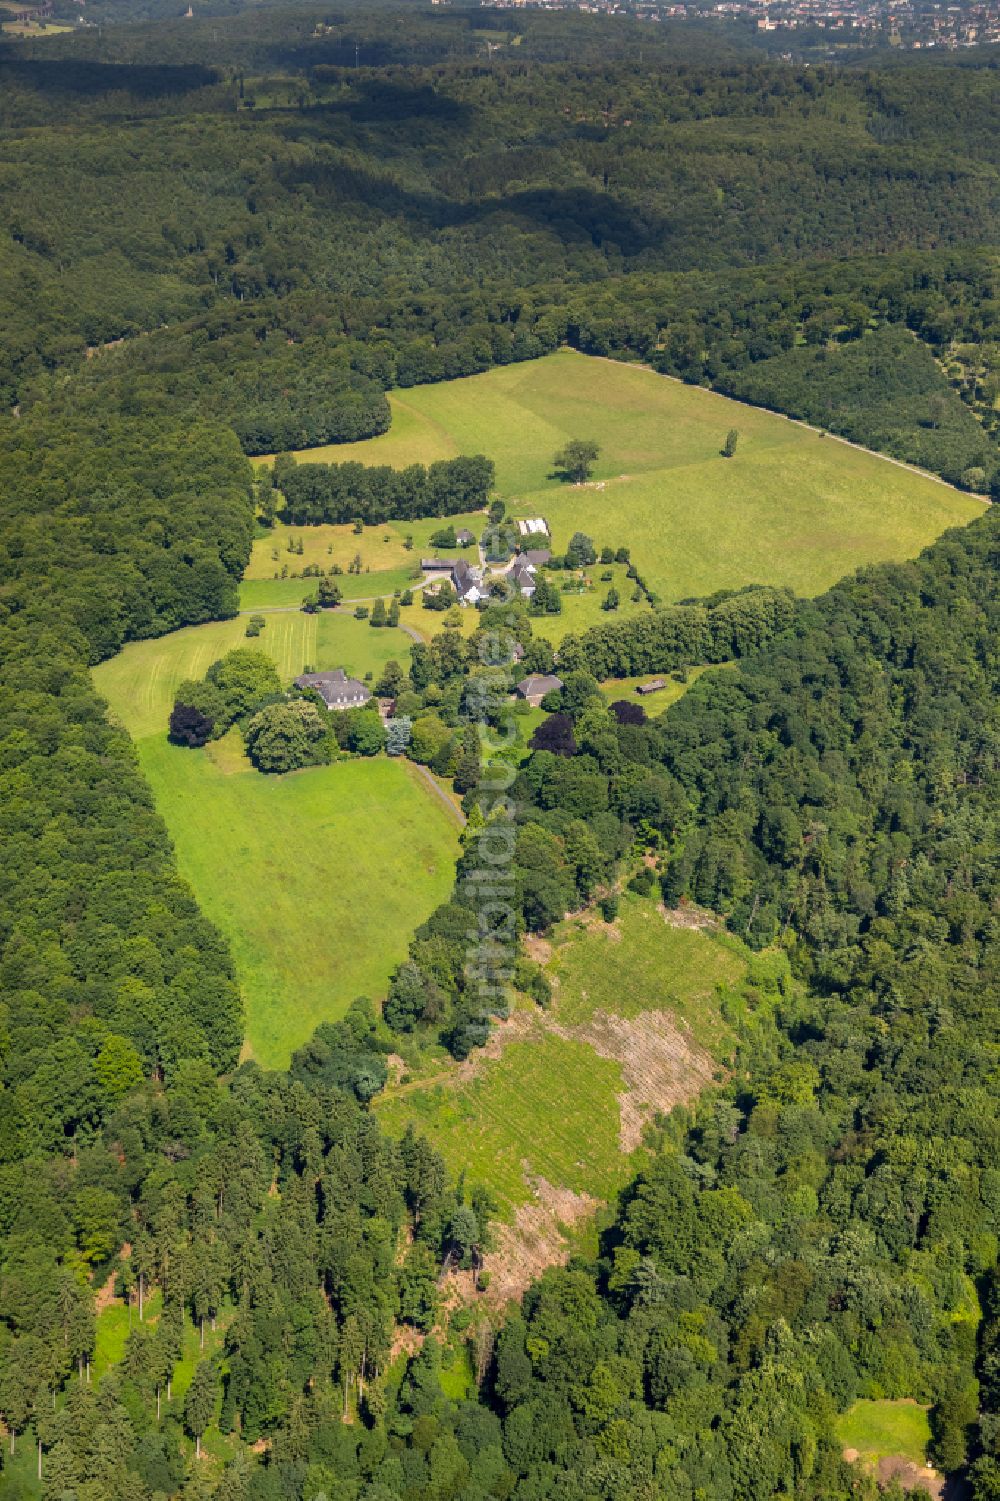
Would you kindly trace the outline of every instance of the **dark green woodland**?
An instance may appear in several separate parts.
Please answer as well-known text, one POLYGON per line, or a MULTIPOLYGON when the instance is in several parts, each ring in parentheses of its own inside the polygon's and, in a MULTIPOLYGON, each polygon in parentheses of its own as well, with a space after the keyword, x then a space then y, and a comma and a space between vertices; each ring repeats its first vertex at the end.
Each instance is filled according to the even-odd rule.
MULTIPOLYGON (((491 1195, 450 1177, 432 1140, 384 1136, 371 1109, 399 1036, 424 1035, 469 1058, 510 999, 486 1003, 462 967, 476 921, 467 844, 450 898, 417 932, 388 990, 320 1029, 283 1074, 241 1060, 242 1010, 232 955, 187 888, 127 735, 109 721, 87 671, 131 642, 234 615, 262 498, 248 456, 374 436, 390 426, 387 391, 532 359, 561 345, 629 361, 801 418, 980 493, 1000 496, 1000 61, 992 48, 954 58, 771 59, 745 31, 547 13, 227 7, 184 21, 158 3, 104 4, 72 35, 0 39, 0 1410, 0 1499, 63 1501, 839 1501, 878 1495, 874 1479, 843 1460, 835 1419, 859 1397, 915 1398, 930 1409, 931 1461, 978 1501, 1000 1499, 1000 521, 992 507, 909 562, 864 569, 813 601, 765 587, 662 607, 565 638, 549 728, 515 770, 517 931, 540 935, 650 858, 638 887, 648 899, 710 907, 752 951, 748 978, 730 1002, 734 1067, 694 1105, 660 1122, 640 1172, 599 1221, 597 1248, 547 1272, 470 1352, 475 1382, 451 1396, 438 1338, 444 1272, 477 1272, 497 1230, 491 1195), (659 718, 607 709, 598 681, 719 663, 659 718), (98 1383, 95 1291, 116 1272, 121 1293, 160 1300, 156 1323, 138 1319, 98 1383), (211 1330, 225 1307, 224 1336, 197 1353, 183 1400, 167 1400, 188 1332, 211 1330), (212 1423, 239 1442, 225 1467, 191 1457, 212 1423)), ((469 719, 505 723, 509 682, 483 690, 477 644, 502 619, 524 649, 516 674, 554 669, 527 609, 489 606, 469 641, 442 632, 389 687, 476 820, 487 775, 469 719)), ((295 523, 456 515, 487 498, 493 468, 472 456, 398 475, 357 465, 304 466, 287 477, 295 523)), ((544 1007, 546 976, 523 959, 515 987, 544 1007)), ((344 715, 343 744, 361 747, 364 726, 344 715)))

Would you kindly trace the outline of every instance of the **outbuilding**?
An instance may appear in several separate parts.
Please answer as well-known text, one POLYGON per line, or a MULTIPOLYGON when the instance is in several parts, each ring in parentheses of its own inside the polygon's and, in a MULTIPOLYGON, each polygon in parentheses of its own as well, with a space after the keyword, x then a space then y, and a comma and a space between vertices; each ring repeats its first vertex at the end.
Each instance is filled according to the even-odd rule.
POLYGON ((559 677, 549 674, 531 674, 516 685, 515 692, 517 697, 527 702, 533 707, 539 707, 545 696, 550 693, 560 691, 564 684, 559 677))

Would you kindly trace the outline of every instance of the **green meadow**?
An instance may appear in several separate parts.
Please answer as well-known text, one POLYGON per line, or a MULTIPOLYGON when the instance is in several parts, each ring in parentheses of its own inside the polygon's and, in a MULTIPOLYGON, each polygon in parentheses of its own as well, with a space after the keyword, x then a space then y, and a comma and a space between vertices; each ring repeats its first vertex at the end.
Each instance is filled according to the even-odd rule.
POLYGON ((546 576, 561 591, 562 609, 559 614, 537 616, 532 619, 533 633, 556 644, 569 633, 578 634, 599 624, 617 621, 649 610, 650 606, 644 597, 637 601, 633 600, 634 582, 628 579, 625 564, 605 565, 596 564, 582 571, 584 587, 580 590, 563 591, 562 586, 568 580, 575 582, 578 576, 555 571, 546 576), (614 611, 604 610, 604 602, 611 587, 619 593, 619 605, 614 611))
POLYGON ((773 583, 806 594, 818 593, 861 564, 912 557, 949 526, 966 523, 981 511, 982 503, 935 480, 775 415, 657 375, 648 369, 561 351, 536 361, 503 367, 472 377, 392 393, 393 425, 387 435, 360 443, 304 452, 299 457, 399 464, 483 451, 497 464, 497 489, 518 515, 542 514, 552 525, 555 548, 562 551, 576 528, 589 533, 598 545, 628 546, 639 569, 664 602, 752 583, 773 583), (551 474, 554 454, 572 437, 593 438, 603 450, 590 485, 564 484, 551 474), (728 430, 734 426, 741 433, 734 458, 719 456, 728 430))
POLYGON ((267 1067, 283 1067, 320 1021, 338 1018, 357 995, 382 996, 392 968, 405 957, 409 935, 450 892, 458 846, 458 824, 408 763, 383 759, 346 761, 277 778, 252 771, 235 731, 203 752, 172 746, 165 735, 175 687, 184 678, 202 674, 212 661, 234 645, 254 644, 271 654, 287 680, 308 664, 321 668, 343 665, 353 673, 376 672, 390 656, 406 662, 410 642, 400 631, 374 629, 346 615, 271 615, 261 637, 248 644, 241 620, 192 628, 155 641, 136 643, 94 670, 95 684, 135 740, 140 763, 173 840, 180 870, 204 910, 230 941, 244 998, 247 1053, 267 1067))
POLYGON ((441 1151, 452 1175, 465 1171, 469 1182, 488 1185, 506 1213, 530 1199, 529 1178, 538 1175, 552 1185, 603 1198, 612 1196, 625 1170, 619 1149, 617 1096, 622 1087, 620 1065, 600 1057, 584 1042, 540 1032, 509 1042, 499 1057, 478 1065, 471 1079, 456 1066, 449 1067, 445 1078, 424 1088, 407 1089, 378 1098, 375 1105, 383 1126, 397 1136, 412 1122, 441 1151))
POLYGON ((632 701, 642 706, 648 717, 657 717, 682 697, 688 687, 706 671, 725 670, 733 664, 718 664, 713 667, 697 666, 687 669, 684 675, 648 674, 625 678, 609 678, 600 684, 602 694, 609 705, 620 700, 632 701), (637 689, 656 680, 662 680, 665 686, 648 695, 639 695, 637 689))
POLYGON ((863 1460, 876 1464, 883 1458, 899 1456, 919 1466, 927 1464, 926 1453, 931 1436, 927 1408, 912 1400, 859 1400, 837 1419, 837 1435, 844 1448, 856 1450, 863 1460))
POLYGON ((161 733, 138 743, 140 762, 175 844, 180 873, 191 885, 204 912, 229 939, 245 999, 247 1053, 267 1067, 281 1067, 322 1021, 338 1018, 358 994, 381 999, 392 969, 405 958, 410 934, 450 892, 458 848, 458 826, 408 763, 383 759, 348 761, 278 777, 259 775, 244 761, 234 772, 204 754, 172 746, 161 733))
POLYGON ((747 965, 738 943, 729 936, 668 924, 657 903, 626 897, 618 923, 612 926, 567 919, 555 932, 547 973, 557 986, 559 1019, 569 1024, 584 1024, 601 1011, 632 1020, 648 1010, 666 1010, 679 1019, 695 1040, 712 1050, 721 1048, 727 1034, 716 1003, 716 988, 735 985, 745 972, 747 965))

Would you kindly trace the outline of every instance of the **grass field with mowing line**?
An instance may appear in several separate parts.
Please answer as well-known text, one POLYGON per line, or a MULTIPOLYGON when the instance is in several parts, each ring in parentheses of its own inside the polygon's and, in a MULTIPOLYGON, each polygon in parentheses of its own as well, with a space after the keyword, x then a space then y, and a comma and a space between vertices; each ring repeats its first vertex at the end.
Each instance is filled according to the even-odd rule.
POLYGON ((836 1428, 837 1435, 844 1448, 856 1450, 864 1460, 875 1463, 888 1456, 902 1456, 920 1467, 926 1464, 926 1452, 931 1436, 927 1407, 905 1400, 860 1400, 837 1419, 836 1428))
POLYGON ((484 1065, 473 1079, 464 1083, 453 1068, 450 1082, 375 1100, 381 1124, 395 1137, 410 1123, 427 1134, 454 1176, 464 1170, 470 1183, 487 1183, 508 1211, 531 1197, 524 1173, 541 1175, 550 1183, 605 1198, 615 1192, 624 1163, 618 1148, 618 1093, 622 1087, 620 1065, 599 1057, 585 1043, 547 1035, 509 1043, 499 1058, 484 1065))
POLYGON ((201 678, 212 663, 234 647, 247 646, 264 652, 273 659, 284 682, 289 684, 307 665, 321 671, 340 666, 361 679, 370 671, 376 678, 392 658, 407 667, 412 643, 403 631, 386 627, 376 628, 346 613, 325 611, 310 616, 302 612, 270 613, 260 637, 246 638, 246 618, 189 627, 153 640, 132 643, 93 670, 94 684, 136 741, 165 730, 178 684, 188 678, 201 678))
MULTIPOLYGON (((497 368, 484 374, 391 394, 395 426, 386 436, 336 449, 337 457, 398 464, 481 451, 496 462, 498 491, 519 515, 544 514, 553 526, 555 551, 563 550, 576 528, 589 533, 598 545, 629 546, 633 560, 664 602, 757 582, 789 586, 801 594, 816 594, 863 563, 911 558, 949 526, 966 523, 982 511, 982 503, 935 480, 756 408, 658 376, 647 369, 561 351, 540 360, 497 368), (570 437, 594 438, 602 449, 592 485, 577 488, 551 477, 553 456, 570 437), (724 460, 719 451, 730 427, 741 432, 735 457, 724 460)), ((303 461, 319 456, 317 451, 303 451, 303 461)))

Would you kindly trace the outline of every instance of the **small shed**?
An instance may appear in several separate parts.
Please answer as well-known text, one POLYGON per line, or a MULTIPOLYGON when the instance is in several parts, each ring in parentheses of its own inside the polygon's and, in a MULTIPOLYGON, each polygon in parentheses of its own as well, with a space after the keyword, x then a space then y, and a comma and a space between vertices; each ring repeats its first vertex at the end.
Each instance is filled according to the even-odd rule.
POLYGON ((422 558, 420 563, 421 569, 425 572, 436 572, 441 571, 450 573, 454 565, 452 561, 436 558, 422 558))
POLYGON ((656 678, 645 684, 641 684, 636 687, 636 692, 641 695, 648 695, 663 690, 666 686, 664 678, 656 678))

